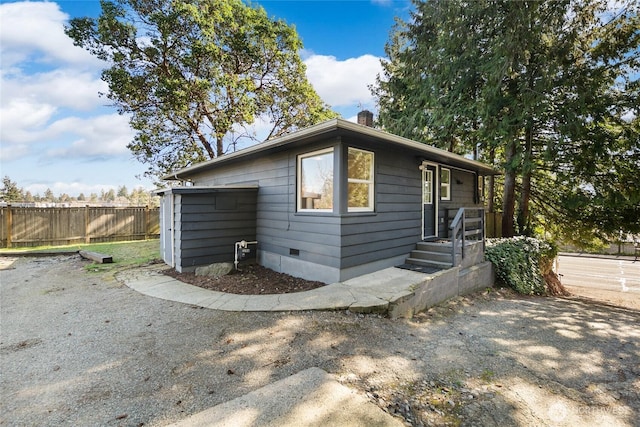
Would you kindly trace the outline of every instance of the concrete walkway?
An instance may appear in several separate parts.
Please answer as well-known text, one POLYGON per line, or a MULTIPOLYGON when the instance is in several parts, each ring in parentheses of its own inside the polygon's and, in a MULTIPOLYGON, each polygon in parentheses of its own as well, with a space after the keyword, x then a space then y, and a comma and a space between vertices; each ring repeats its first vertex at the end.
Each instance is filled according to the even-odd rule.
POLYGON ((363 396, 337 382, 333 377, 321 369, 313 367, 235 399, 193 415, 171 426, 176 427, 309 427, 325 426, 401 427, 405 424, 383 411, 363 396))
POLYGON ((262 295, 241 295, 224 293, 205 289, 179 281, 160 272, 167 267, 161 264, 128 270, 118 274, 117 279, 123 282, 130 288, 148 296, 213 309, 227 311, 291 311, 314 310, 348 310, 364 313, 387 313, 391 305, 412 297, 416 290, 436 276, 442 273, 426 274, 392 267, 345 281, 303 292, 284 294, 262 295))

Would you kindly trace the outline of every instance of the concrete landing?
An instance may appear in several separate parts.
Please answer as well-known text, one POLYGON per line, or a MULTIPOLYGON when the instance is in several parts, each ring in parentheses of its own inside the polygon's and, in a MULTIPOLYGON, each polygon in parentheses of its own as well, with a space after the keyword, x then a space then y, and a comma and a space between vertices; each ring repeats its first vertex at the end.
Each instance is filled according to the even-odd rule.
POLYGON ((388 414, 359 394, 337 382, 333 377, 321 369, 313 367, 245 395, 193 415, 171 426, 176 427, 296 427, 327 426, 398 427, 405 426, 402 422, 388 414))

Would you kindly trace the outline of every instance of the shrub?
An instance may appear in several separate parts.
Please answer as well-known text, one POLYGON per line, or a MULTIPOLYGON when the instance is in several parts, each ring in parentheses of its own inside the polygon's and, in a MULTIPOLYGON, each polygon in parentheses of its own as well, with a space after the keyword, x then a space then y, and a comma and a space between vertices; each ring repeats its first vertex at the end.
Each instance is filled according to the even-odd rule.
POLYGON ((546 293, 546 289, 543 274, 550 270, 551 264, 557 253, 557 248, 550 242, 533 238, 519 236, 519 237, 500 239, 487 239, 486 258, 494 264, 497 278, 506 285, 523 294, 530 295, 542 295, 546 293))

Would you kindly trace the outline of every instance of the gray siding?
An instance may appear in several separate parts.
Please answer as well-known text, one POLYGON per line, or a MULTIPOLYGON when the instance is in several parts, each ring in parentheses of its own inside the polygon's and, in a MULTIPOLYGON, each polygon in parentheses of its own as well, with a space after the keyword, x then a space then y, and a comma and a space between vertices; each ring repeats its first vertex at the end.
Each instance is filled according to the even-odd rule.
POLYGON ((449 237, 449 232, 448 228, 451 221, 460 207, 482 207, 482 204, 476 204, 476 177, 474 173, 451 168, 451 201, 440 201, 439 210, 439 218, 441 218, 439 225, 439 236, 444 237, 449 237))
MULTIPOLYGON (((269 254, 269 266, 277 269, 278 265, 291 267, 296 261, 302 270, 313 264, 319 267, 315 272, 285 271, 293 275, 312 276, 323 268, 336 274, 335 281, 348 279, 339 272, 368 264, 380 266, 384 261, 407 255, 421 238, 422 226, 422 177, 416 153, 393 146, 360 140, 348 141, 344 139, 319 142, 301 148, 292 148, 253 159, 245 159, 241 162, 221 165, 211 172, 204 172, 191 177, 197 186, 257 185, 255 234, 259 250, 269 254), (346 181, 346 163, 343 158, 346 154, 346 147, 351 146, 375 152, 375 212, 348 213, 339 201, 346 201, 346 189, 336 185, 334 196, 337 205, 332 213, 296 212, 296 163, 298 154, 305 153, 333 146, 337 154, 335 164, 334 179, 346 181), (273 261, 281 256, 283 261, 273 261)), ((184 251, 188 250, 189 262, 200 261, 200 251, 207 251, 197 236, 203 236, 216 221, 204 218, 207 214, 216 215, 215 211, 203 212, 200 206, 189 206, 189 217, 193 241, 184 238, 184 251), (200 226, 198 217, 205 223, 200 226)), ((440 203, 440 217, 444 218, 445 209, 474 205, 474 174, 452 169, 452 201, 440 203), (456 184, 456 179, 462 180, 464 184, 456 184)), ((447 225, 441 222, 442 232, 447 225)))
POLYGON ((342 217, 342 257, 341 268, 347 268, 408 254, 421 236, 422 207, 421 202, 422 193, 421 174, 417 163, 412 161, 408 162, 406 153, 379 148, 375 151, 375 213, 348 213, 342 217))
POLYGON ((257 184, 259 188, 257 202, 256 236, 259 250, 335 268, 340 267, 340 218, 330 213, 315 214, 311 213, 296 213, 296 169, 297 155, 308 152, 337 145, 335 141, 325 141, 297 151, 283 152, 245 162, 237 166, 229 165, 216 169, 215 174, 202 174, 193 178, 196 185, 206 185, 257 184), (291 255, 292 250, 297 251, 298 255, 291 255))
POLYGON ((241 240, 252 241, 256 239, 256 191, 237 190, 232 192, 215 192, 207 194, 180 194, 176 196, 175 213, 176 259, 176 268, 180 270, 189 270, 196 266, 219 262, 234 262, 234 243, 241 240))

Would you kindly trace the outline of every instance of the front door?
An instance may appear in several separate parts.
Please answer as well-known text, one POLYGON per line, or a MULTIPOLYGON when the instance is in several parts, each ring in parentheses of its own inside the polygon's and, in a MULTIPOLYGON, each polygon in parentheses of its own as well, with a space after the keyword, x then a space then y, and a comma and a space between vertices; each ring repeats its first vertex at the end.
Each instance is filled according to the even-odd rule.
POLYGON ((437 178, 437 169, 435 165, 424 164, 422 169, 423 179, 423 239, 425 239, 437 236, 436 224, 437 218, 436 212, 437 212, 436 184, 437 178))

